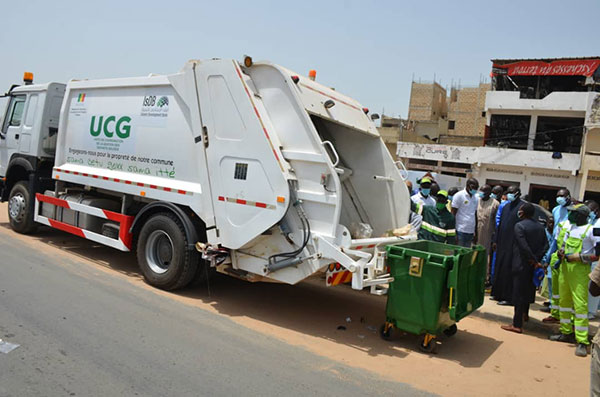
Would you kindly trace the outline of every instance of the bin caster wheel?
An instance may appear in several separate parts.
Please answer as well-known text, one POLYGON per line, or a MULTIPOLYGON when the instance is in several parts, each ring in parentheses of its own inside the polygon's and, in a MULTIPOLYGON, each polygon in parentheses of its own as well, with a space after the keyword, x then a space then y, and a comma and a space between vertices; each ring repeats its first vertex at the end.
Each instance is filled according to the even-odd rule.
POLYGON ((435 340, 435 335, 425 334, 420 339, 419 346, 420 350, 426 353, 434 353, 436 345, 435 340))
POLYGON ((445 335, 449 337, 454 336, 457 332, 457 326, 455 323, 448 328, 443 331, 445 335))
POLYGON ((393 327, 391 324, 385 323, 387 324, 384 324, 380 327, 379 332, 381 338, 387 341, 391 341, 392 339, 392 333, 393 327))

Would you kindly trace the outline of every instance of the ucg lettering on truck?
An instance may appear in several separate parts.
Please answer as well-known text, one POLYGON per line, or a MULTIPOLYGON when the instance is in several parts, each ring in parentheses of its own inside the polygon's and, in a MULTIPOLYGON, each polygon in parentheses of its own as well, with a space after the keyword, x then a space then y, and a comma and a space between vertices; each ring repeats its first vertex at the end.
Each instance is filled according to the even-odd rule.
POLYGON ((105 135, 110 138, 115 134, 120 138, 124 139, 130 136, 131 125, 130 127, 131 118, 127 116, 124 116, 116 120, 116 116, 107 116, 103 123, 104 116, 99 116, 97 126, 95 124, 96 116, 92 116, 90 126, 90 134, 95 137, 99 136, 102 131, 105 135), (116 123, 114 132, 109 130, 109 123, 116 123))

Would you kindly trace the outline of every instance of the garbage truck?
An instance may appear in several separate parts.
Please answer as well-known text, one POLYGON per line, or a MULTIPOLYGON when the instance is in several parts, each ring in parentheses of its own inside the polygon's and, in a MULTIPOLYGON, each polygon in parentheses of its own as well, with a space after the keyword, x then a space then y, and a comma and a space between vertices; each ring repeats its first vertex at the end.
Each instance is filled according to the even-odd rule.
POLYGON ((182 287, 194 279, 207 277, 217 271, 250 281, 265 281, 295 284, 318 272, 325 273, 328 286, 350 281, 353 289, 371 288, 371 292, 381 294, 392 279, 386 269, 385 246, 404 239, 389 232, 408 224, 410 198, 399 168, 387 150, 367 110, 359 102, 314 80, 269 62, 254 62, 250 56, 241 61, 218 59, 188 61, 180 72, 168 75, 94 80, 72 80, 67 83, 33 84, 33 76, 26 72, 23 85, 13 85, 5 95, 8 99, 0 131, 0 201, 6 201, 11 229, 21 234, 33 233, 42 224, 119 250, 135 252, 141 272, 149 284, 167 291, 182 287))

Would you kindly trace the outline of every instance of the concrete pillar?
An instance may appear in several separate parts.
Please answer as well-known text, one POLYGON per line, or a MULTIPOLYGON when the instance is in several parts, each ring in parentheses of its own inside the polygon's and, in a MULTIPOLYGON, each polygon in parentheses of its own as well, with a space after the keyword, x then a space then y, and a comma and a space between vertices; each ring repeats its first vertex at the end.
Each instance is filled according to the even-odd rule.
POLYGON ((538 117, 537 115, 532 115, 531 117, 529 130, 528 139, 527 150, 533 150, 534 148, 534 142, 536 137, 536 133, 538 117))
POLYGON ((584 197, 587 186, 588 174, 589 174, 588 169, 589 168, 585 167, 580 171, 579 175, 580 179, 579 191, 579 195, 576 198, 582 201, 584 197))

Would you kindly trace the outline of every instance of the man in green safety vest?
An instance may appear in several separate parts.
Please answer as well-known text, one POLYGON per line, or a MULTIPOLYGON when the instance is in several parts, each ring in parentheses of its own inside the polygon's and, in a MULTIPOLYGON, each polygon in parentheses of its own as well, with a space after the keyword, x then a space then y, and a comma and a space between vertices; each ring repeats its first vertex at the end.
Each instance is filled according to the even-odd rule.
POLYGON ((588 257, 595 254, 595 246, 598 241, 598 237, 593 236, 593 227, 588 222, 589 208, 583 204, 568 206, 568 220, 561 224, 561 230, 558 235, 557 243, 560 271, 558 280, 560 293, 559 304, 560 328, 560 334, 551 336, 550 340, 572 343, 577 342, 575 354, 582 357, 588 356, 587 348, 589 344, 588 335, 588 287, 590 268, 588 257))
POLYGON ((413 211, 422 216, 422 223, 418 233, 418 238, 442 243, 455 244, 456 242, 455 217, 448 210, 446 205, 448 200, 448 193, 444 190, 440 190, 436 196, 436 206, 430 206, 412 202, 411 206, 413 211))

